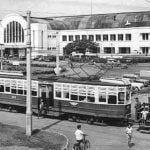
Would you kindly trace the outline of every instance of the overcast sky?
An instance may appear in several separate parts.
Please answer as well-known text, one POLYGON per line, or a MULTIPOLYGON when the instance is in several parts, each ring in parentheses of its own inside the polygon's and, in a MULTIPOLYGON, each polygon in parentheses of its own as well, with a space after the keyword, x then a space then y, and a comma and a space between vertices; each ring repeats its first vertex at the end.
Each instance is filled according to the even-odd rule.
POLYGON ((40 17, 51 16, 60 16, 73 15, 92 14, 102 14, 107 13, 126 12, 146 11, 150 11, 150 0, 0 0, 0 18, 4 17, 6 14, 15 12, 18 13, 25 14, 27 10, 31 10, 31 15, 34 16, 40 17))

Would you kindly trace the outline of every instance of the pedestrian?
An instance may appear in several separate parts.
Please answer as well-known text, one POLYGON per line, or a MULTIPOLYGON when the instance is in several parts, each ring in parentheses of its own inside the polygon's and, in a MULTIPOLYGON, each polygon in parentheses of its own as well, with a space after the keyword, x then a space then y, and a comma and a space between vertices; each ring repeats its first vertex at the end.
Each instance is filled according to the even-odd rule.
POLYGON ((141 105, 142 107, 141 103, 137 97, 135 99, 135 119, 138 120, 140 119, 141 105))
POLYGON ((44 100, 42 99, 41 98, 39 106, 39 110, 38 117, 41 115, 44 109, 44 100))
POLYGON ((131 143, 133 135, 133 129, 130 123, 129 123, 127 128, 126 129, 127 142, 129 149, 131 147, 131 143))
POLYGON ((144 125, 146 124, 147 116, 149 112, 144 108, 142 112, 141 111, 142 117, 142 121, 144 125))

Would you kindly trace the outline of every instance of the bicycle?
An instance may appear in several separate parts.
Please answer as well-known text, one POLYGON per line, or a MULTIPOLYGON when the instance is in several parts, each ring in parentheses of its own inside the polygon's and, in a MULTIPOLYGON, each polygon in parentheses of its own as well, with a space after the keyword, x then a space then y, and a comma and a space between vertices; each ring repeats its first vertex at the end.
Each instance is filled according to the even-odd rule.
POLYGON ((88 141, 85 137, 88 135, 84 134, 83 134, 83 142, 79 143, 79 142, 74 144, 74 150, 88 150, 90 148, 90 144, 89 139, 88 141))

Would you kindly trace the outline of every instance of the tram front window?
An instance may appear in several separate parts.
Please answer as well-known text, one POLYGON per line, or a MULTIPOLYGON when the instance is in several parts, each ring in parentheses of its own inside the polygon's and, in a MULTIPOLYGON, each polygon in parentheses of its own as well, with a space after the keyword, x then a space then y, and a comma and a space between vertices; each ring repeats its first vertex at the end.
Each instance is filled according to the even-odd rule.
POLYGON ((118 95, 118 104, 124 104, 125 97, 125 93, 123 92, 119 92, 118 95))
POLYGON ((117 97, 114 95, 108 95, 108 104, 117 104, 117 97))
POLYGON ((60 97, 59 98, 61 97, 61 92, 60 91, 56 91, 56 97, 60 97))
POLYGON ((4 86, 2 85, 0 85, 0 92, 4 92, 4 86))

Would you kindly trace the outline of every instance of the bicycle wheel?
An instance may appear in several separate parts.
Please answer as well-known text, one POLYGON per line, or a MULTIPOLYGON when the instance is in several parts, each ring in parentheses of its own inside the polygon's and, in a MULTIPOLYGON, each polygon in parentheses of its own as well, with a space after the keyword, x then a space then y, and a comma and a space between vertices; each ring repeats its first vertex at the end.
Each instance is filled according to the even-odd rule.
POLYGON ((90 144, 89 140, 86 140, 85 143, 85 150, 89 149, 90 148, 90 144))
POLYGON ((74 146, 74 150, 80 150, 80 147, 76 145, 74 146))

